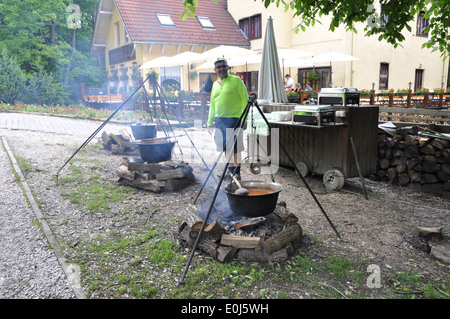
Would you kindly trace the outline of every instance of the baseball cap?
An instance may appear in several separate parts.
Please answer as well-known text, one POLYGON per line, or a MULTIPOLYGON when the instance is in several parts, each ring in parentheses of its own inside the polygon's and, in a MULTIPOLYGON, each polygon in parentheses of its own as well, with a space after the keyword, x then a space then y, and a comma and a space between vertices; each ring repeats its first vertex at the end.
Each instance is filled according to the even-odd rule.
POLYGON ((227 65, 228 65, 227 60, 226 58, 222 57, 220 58, 218 58, 214 63, 215 66, 218 62, 223 62, 227 65))

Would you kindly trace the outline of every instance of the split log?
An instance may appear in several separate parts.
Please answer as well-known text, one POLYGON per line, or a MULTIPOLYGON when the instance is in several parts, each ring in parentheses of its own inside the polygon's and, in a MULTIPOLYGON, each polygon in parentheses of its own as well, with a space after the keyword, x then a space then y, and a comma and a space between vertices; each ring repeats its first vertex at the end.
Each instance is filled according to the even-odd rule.
POLYGON ((424 184, 434 183, 438 182, 438 181, 437 177, 431 174, 422 174, 421 177, 421 183, 424 184))
POLYGON ((111 150, 112 140, 108 134, 104 131, 103 131, 101 136, 102 142, 103 147, 106 149, 111 150))
POLYGON ((223 234, 221 238, 221 242, 220 243, 221 245, 232 246, 238 248, 255 248, 259 245, 261 238, 259 237, 255 237, 235 236, 227 234, 223 234))
POLYGON ((157 192, 161 191, 161 186, 155 181, 150 180, 146 180, 142 178, 136 178, 135 180, 131 181, 126 179, 120 178, 118 182, 122 185, 140 189, 153 192, 157 192))
POLYGON ((288 226, 280 232, 272 236, 265 241, 263 245, 264 251, 270 255, 274 252, 283 248, 288 244, 302 237, 302 229, 298 223, 291 223, 293 224, 288 224, 288 226))
POLYGON ((397 171, 395 170, 396 169, 391 167, 387 169, 387 176, 390 181, 393 182, 395 181, 398 175, 397 171))
POLYGON ((188 166, 190 167, 174 168, 176 169, 162 170, 156 174, 156 179, 159 180, 166 180, 180 178, 191 178, 192 176, 192 167, 188 166))
POLYGON ((258 226, 266 220, 266 218, 264 217, 255 217, 257 218, 253 218, 242 221, 232 226, 236 230, 243 229, 250 230, 257 227, 258 226))
POLYGON ((165 183, 164 189, 170 192, 174 192, 178 191, 187 187, 193 183, 193 180, 189 178, 173 178, 175 179, 170 179, 162 181, 159 181, 165 183))
POLYGON ((437 162, 436 157, 428 155, 427 155, 423 157, 422 165, 424 168, 424 172, 431 173, 437 171, 440 167, 440 166, 437 162))
POLYGON ((402 186, 403 186, 407 185, 410 181, 409 175, 404 173, 403 174, 399 174, 398 179, 399 184, 402 186))
MULTIPOLYGON (((221 239, 222 235, 226 233, 226 232, 220 225, 217 221, 213 221, 212 223, 205 227, 205 228, 202 234, 205 238, 206 239, 210 240, 215 242, 221 239)), ((189 234, 189 237, 193 239, 197 238, 198 235, 200 230, 203 223, 204 222, 200 221, 192 225, 191 230, 189 234)))
POLYGON ((385 169, 389 168, 390 164, 390 162, 388 158, 382 158, 379 162, 380 167, 384 170, 385 169))
POLYGON ((128 132, 127 133, 126 129, 122 129, 119 131, 122 136, 124 140, 129 141, 129 142, 133 140, 132 139, 128 132))
POLYGON ((136 178, 137 177, 134 171, 130 171, 127 166, 123 165, 120 165, 116 172, 119 178, 122 178, 127 180, 134 181, 136 178))
MULTIPOLYGON (((202 251, 206 254, 206 255, 211 257, 216 258, 218 245, 210 240, 205 239, 201 238, 198 243, 196 248, 202 251)), ((194 239, 190 238, 189 234, 191 230, 191 226, 190 228, 185 222, 179 227, 179 231, 178 236, 180 244, 184 244, 191 248, 194 246, 196 239, 194 239)))
POLYGON ((425 154, 434 155, 435 151, 435 149, 431 144, 428 144, 424 145, 424 146, 420 148, 420 153, 425 154))
POLYGON ((443 237, 442 231, 443 227, 419 227, 417 226, 414 230, 413 234, 417 237, 421 237, 428 240, 432 238, 432 237, 440 239, 443 237))
POLYGON ((232 261, 238 250, 237 248, 229 246, 225 246, 219 245, 219 246, 217 249, 217 259, 223 263, 232 261))
POLYGON ((142 163, 130 162, 132 163, 128 163, 128 166, 129 170, 136 171, 150 171, 156 173, 160 172, 161 166, 161 164, 147 163, 142 163))
POLYGON ((259 247, 254 249, 240 249, 236 256, 236 260, 243 261, 250 261, 263 263, 274 262, 281 262, 286 261, 289 257, 287 249, 282 249, 275 252, 269 255, 265 250, 259 247))
POLYGON ((288 223, 294 223, 298 222, 298 217, 293 213, 288 210, 287 209, 285 206, 281 205, 276 205, 276 207, 273 213, 280 217, 283 222, 288 223))
POLYGON ((442 150, 449 147, 450 146, 450 142, 446 140, 440 139, 434 139, 430 144, 440 150, 442 150))
POLYGON ((110 133, 109 135, 112 140, 118 145, 123 147, 124 146, 123 143, 123 137, 119 135, 117 135, 110 133))

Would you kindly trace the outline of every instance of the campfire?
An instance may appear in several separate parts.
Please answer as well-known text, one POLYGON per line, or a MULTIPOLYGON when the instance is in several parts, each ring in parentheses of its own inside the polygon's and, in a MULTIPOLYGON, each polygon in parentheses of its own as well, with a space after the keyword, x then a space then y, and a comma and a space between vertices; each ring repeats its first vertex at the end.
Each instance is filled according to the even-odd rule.
MULTIPOLYGON (((286 208, 286 202, 279 202, 272 213, 264 216, 250 218, 234 213, 230 207, 225 192, 219 192, 197 246, 203 253, 222 262, 229 262, 233 260, 263 262, 278 262, 285 261, 296 253, 301 244, 302 236, 302 229, 298 223, 298 218, 286 208)), ((181 245, 192 248, 199 234, 202 225, 211 204, 211 198, 200 203, 193 214, 192 223, 184 222, 179 226, 179 240, 181 245)))
MULTIPOLYGON (((126 130, 121 130, 119 135, 103 132, 102 135, 102 141, 103 147, 111 152, 111 154, 120 155, 125 155, 120 161, 119 166, 116 173, 119 178, 118 184, 153 192, 168 191, 177 191, 186 187, 194 183, 195 179, 192 168, 187 162, 171 160, 170 156, 158 157, 153 157, 157 160, 163 158, 163 162, 145 162, 139 149, 139 143, 134 142, 126 130)), ((151 144, 147 142, 145 146, 149 145, 154 147, 157 143, 151 144)))

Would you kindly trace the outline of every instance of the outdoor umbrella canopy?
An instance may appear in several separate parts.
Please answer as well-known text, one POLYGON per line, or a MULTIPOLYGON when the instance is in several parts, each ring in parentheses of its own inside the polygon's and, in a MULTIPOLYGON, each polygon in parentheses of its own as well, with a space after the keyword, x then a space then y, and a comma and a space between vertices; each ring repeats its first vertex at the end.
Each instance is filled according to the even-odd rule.
POLYGON ((269 17, 266 30, 263 47, 258 83, 258 99, 278 103, 287 103, 288 101, 284 86, 283 75, 282 77, 280 66, 273 26, 273 19, 269 17))
POLYGON ((168 66, 171 60, 171 58, 166 56, 162 56, 157 58, 156 58, 147 62, 140 67, 139 68, 139 69, 158 68, 168 66))
POLYGON ((234 46, 222 45, 206 51, 192 61, 202 61, 213 62, 219 58, 224 56, 227 60, 235 57, 240 56, 251 55, 253 51, 245 48, 234 46))

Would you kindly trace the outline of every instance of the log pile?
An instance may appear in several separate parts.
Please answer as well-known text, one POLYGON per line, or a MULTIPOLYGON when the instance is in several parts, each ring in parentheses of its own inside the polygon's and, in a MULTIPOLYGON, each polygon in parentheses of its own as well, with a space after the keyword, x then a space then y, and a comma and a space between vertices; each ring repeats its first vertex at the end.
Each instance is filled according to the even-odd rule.
POLYGON ((137 188, 153 192, 168 191, 177 191, 195 183, 195 178, 192 167, 188 163, 182 162, 176 162, 172 160, 159 163, 153 163, 133 162, 126 158, 120 160, 120 165, 116 172, 116 173, 119 178, 118 183, 121 185, 137 188))
MULTIPOLYGON (((284 202, 277 204, 275 211, 264 217, 260 217, 245 219, 238 223, 232 225, 231 230, 226 231, 231 227, 222 227, 216 220, 205 227, 198 243, 197 248, 205 254, 222 262, 229 262, 233 260, 267 263, 268 262, 278 262, 285 261, 296 253, 301 245, 302 237, 302 229, 298 223, 298 218, 292 213, 287 210, 284 202)), ((180 225, 178 234, 180 244, 185 247, 192 248, 197 238, 203 222, 199 216, 197 221, 191 224, 184 222, 180 225)))
POLYGON ((140 154, 137 145, 133 141, 131 137, 125 129, 121 129, 119 134, 114 134, 103 131, 101 137, 102 144, 105 149, 111 151, 111 154, 117 155, 121 155, 140 156, 140 154))
POLYGON ((379 134, 378 139, 378 153, 377 170, 376 174, 378 178, 386 179, 393 184, 411 188, 420 191, 450 198, 450 141, 444 138, 421 136, 418 133, 418 127, 414 126, 412 127, 398 128, 396 136, 391 136, 387 134, 379 134))

